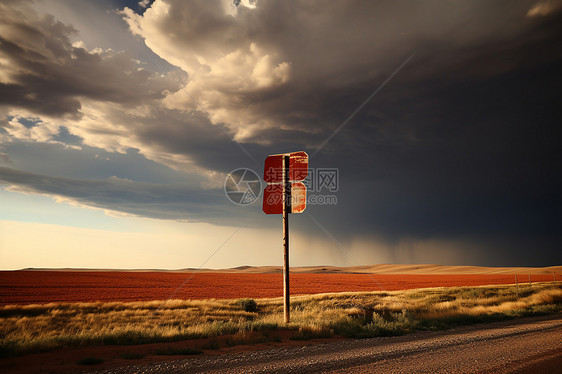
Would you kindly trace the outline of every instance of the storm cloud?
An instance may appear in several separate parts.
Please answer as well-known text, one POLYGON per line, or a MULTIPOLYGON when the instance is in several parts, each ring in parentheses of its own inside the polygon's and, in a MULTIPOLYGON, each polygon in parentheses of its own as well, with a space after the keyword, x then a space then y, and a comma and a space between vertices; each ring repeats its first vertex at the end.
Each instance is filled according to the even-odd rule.
POLYGON ((0 183, 6 186, 11 191, 39 194, 55 197, 59 202, 65 202, 80 206, 87 206, 108 211, 112 214, 124 214, 169 220, 183 220, 193 222, 207 221, 211 218, 218 223, 232 223, 235 209, 229 209, 225 202, 226 198, 222 189, 203 189, 190 187, 185 184, 163 184, 140 182, 119 178, 114 176, 104 180, 95 180, 75 179, 42 175, 9 168, 0 167, 0 183))
MULTIPOLYGON (((499 2, 475 1, 458 3, 402 1, 391 2, 339 1, 327 3, 320 1, 259 1, 253 6, 241 4, 237 7, 222 0, 185 2, 171 0, 156 2, 141 16, 125 8, 124 15, 133 32, 143 37, 149 47, 165 59, 189 72, 189 79, 185 90, 165 98, 166 105, 179 108, 197 108, 193 96, 212 114, 213 121, 224 123, 232 129, 237 140, 249 143, 271 144, 282 139, 298 139, 304 145, 314 149, 401 63, 414 53, 416 57, 391 84, 393 89, 387 90, 383 96, 395 102, 381 102, 377 107, 416 105, 428 90, 516 71, 530 64, 545 63, 559 57, 545 51, 539 55, 527 56, 528 50, 548 40, 551 46, 559 29, 551 12, 542 16, 529 16, 533 2, 499 2)), ((389 125, 378 122, 374 125, 395 141, 408 141, 411 137, 410 124, 394 121, 389 125)))
MULTIPOLYGON (((388 243, 422 240, 456 244, 464 254, 482 247, 479 263, 506 264, 507 253, 515 253, 510 264, 529 265, 527 249, 535 245, 541 255, 535 258, 543 264, 556 262, 562 229, 558 214, 560 207, 562 143, 558 97, 562 81, 562 11, 561 1, 392 1, 242 1, 236 6, 231 1, 213 0, 199 1, 157 0, 140 14, 126 7, 118 11, 132 33, 143 40, 155 54, 178 68, 156 73, 146 70, 125 51, 88 49, 69 38, 80 29, 60 23, 52 16, 35 13, 27 2, 0 5, 0 105, 7 111, 0 125, 0 140, 35 143, 59 142, 72 147, 87 146, 124 154, 134 149, 148 159, 187 174, 196 173, 207 180, 197 188, 119 179, 79 180, 69 175, 50 175, 33 173, 18 164, 0 170, 3 182, 29 192, 60 196, 81 204, 162 219, 190 219, 216 223, 232 216, 228 205, 215 203, 226 173, 241 166, 260 170, 265 155, 303 149, 311 155, 310 166, 339 169, 338 205, 311 205, 306 209, 346 245, 352 246, 355 238, 371 238, 388 243), (344 121, 346 125, 335 136, 329 138, 344 121)), ((299 226, 302 231, 316 229, 312 220, 299 226)))

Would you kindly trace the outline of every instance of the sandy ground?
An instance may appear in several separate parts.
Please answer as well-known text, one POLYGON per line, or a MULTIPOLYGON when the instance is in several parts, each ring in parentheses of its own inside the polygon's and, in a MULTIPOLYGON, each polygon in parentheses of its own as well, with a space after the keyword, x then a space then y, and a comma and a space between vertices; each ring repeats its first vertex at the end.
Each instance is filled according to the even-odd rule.
POLYGON ((140 365, 184 359, 191 359, 199 357, 213 357, 280 348, 301 347, 314 344, 326 343, 344 340, 340 337, 321 339, 313 339, 306 341, 290 340, 289 336, 294 335, 294 331, 286 331, 280 330, 271 334, 280 336, 281 341, 247 345, 226 346, 225 341, 232 335, 227 335, 214 338, 220 345, 221 349, 205 349, 203 355, 188 356, 184 355, 157 355, 157 351, 170 348, 174 349, 191 348, 197 349, 208 343, 210 339, 193 339, 176 342, 121 346, 108 346, 74 347, 44 353, 28 354, 21 356, 5 358, 0 358, 0 373, 16 373, 20 374, 33 373, 74 373, 92 370, 105 370, 134 365, 140 365), (92 357, 103 359, 103 363, 92 365, 82 365, 78 363, 81 359, 92 357), (135 359, 125 359, 122 355, 132 355, 132 353, 143 357, 135 359))

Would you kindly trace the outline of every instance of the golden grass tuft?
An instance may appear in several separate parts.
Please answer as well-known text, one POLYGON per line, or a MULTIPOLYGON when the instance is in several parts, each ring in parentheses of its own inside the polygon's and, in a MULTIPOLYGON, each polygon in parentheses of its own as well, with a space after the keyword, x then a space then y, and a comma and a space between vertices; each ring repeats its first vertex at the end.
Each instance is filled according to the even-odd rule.
POLYGON ((55 303, 23 306, 13 305, 0 307, 0 356, 49 350, 67 346, 121 344, 137 344, 172 341, 202 337, 210 337, 231 334, 229 341, 233 344, 258 341, 255 335, 281 328, 287 328, 296 331, 292 338, 301 339, 338 335, 360 337, 402 334, 413 330, 438 329, 462 324, 517 317, 517 316, 560 311, 562 302, 562 287, 552 283, 536 283, 531 287, 520 287, 519 298, 513 285, 470 287, 434 288, 387 292, 331 293, 291 297, 291 324, 283 325, 283 303, 281 298, 256 300, 256 312, 245 311, 242 300, 179 300, 136 302, 55 303))

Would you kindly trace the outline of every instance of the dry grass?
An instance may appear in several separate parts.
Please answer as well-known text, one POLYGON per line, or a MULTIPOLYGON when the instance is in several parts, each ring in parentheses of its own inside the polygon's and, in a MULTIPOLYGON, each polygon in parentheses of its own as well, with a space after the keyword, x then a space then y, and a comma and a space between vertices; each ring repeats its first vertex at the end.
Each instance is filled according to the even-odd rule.
POLYGON ((282 299, 258 299, 256 312, 247 312, 247 300, 173 300, 165 302, 58 303, 38 305, 0 307, 0 356, 49 350, 67 346, 85 345, 136 344, 171 341, 231 334, 231 344, 259 341, 252 332, 258 331, 267 336, 269 331, 283 327, 295 330, 294 339, 308 339, 336 334, 354 337, 364 337, 401 334, 419 329, 440 329, 463 324, 510 318, 519 316, 560 311, 562 303, 562 286, 544 283, 522 288, 518 297, 513 286, 494 286, 422 289, 403 291, 324 294, 292 297, 291 324, 283 326, 282 299))

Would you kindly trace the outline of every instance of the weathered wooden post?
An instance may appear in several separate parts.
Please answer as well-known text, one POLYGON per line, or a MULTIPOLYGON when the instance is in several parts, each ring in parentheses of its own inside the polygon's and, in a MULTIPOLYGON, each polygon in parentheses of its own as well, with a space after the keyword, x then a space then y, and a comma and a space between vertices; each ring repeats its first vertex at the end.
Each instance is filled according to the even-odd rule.
POLYGON ((515 278, 516 286, 517 297, 519 297, 519 292, 518 283, 517 274, 515 274, 515 278))
POLYGON ((283 192, 283 236, 284 258, 283 272, 284 286, 284 323, 290 323, 290 299, 289 276, 289 212, 291 212, 291 184, 289 180, 289 175, 290 155, 283 155, 283 185, 284 183, 283 192))
POLYGON ((262 210, 267 214, 282 214, 283 226, 283 250, 284 254, 283 269, 283 288, 284 320, 285 324, 290 322, 290 298, 289 275, 289 214, 302 213, 306 208, 306 186, 301 182, 308 176, 308 155, 302 151, 290 153, 271 155, 266 158, 264 168, 264 179, 268 184, 264 189, 262 210))

